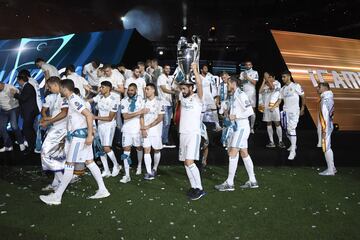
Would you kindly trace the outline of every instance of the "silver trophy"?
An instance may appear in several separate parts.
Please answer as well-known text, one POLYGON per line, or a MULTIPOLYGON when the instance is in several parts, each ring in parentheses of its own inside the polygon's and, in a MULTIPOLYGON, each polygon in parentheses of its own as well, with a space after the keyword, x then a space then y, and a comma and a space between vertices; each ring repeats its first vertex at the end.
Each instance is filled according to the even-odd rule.
POLYGON ((180 38, 177 45, 177 55, 178 69, 178 73, 175 79, 178 84, 194 84, 195 82, 193 76, 192 70, 191 69, 191 65, 194 61, 198 66, 199 64, 200 52, 200 45, 201 41, 199 37, 194 35, 192 37, 192 43, 188 43, 187 39, 184 37, 180 37, 180 38))

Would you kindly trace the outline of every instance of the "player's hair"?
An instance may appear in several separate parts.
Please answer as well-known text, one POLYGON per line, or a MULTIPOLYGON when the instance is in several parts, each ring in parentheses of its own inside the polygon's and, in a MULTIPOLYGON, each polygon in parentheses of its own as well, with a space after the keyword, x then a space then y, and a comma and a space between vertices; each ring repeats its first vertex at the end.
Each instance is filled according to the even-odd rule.
POLYGON ((269 74, 268 75, 274 78, 275 78, 275 74, 273 72, 269 71, 265 72, 269 74))
POLYGON ((75 67, 72 63, 71 65, 68 65, 65 70, 65 72, 70 71, 71 72, 75 72, 75 67))
POLYGON ((61 87, 64 88, 68 89, 70 91, 74 92, 75 87, 74 86, 74 82, 70 79, 65 79, 61 81, 61 87))
POLYGON ((18 76, 17 74, 17 79, 18 81, 21 80, 25 82, 28 82, 28 76, 24 74, 19 74, 18 76))
POLYGON ((136 89, 137 89, 137 85, 134 83, 130 83, 132 84, 129 84, 128 88, 133 87, 136 89))
POLYGON ((100 85, 108 87, 111 89, 112 89, 112 85, 110 81, 104 81, 100 83, 102 84, 100 85))
POLYGON ((209 68, 208 64, 203 64, 202 66, 201 64, 201 69, 202 69, 206 66, 208 68, 209 68))
POLYGON ((244 61, 244 65, 246 63, 251 63, 252 65, 252 61, 249 59, 248 59, 244 61))
POLYGON ((220 78, 221 77, 225 75, 229 75, 226 71, 222 71, 220 74, 220 78))
POLYGON ((288 70, 284 70, 286 71, 283 71, 282 75, 286 75, 290 76, 290 79, 293 83, 294 81, 294 80, 292 76, 292 73, 288 70))
POLYGON ((39 62, 44 62, 46 61, 42 58, 36 58, 35 63, 35 64, 39 62))
POLYGON ((112 68, 111 64, 104 64, 103 67, 103 69, 112 68))
POLYGON ((141 61, 138 61, 137 64, 139 66, 145 66, 145 63, 141 61))
POLYGON ((166 63, 164 65, 163 63, 163 68, 166 68, 164 67, 169 66, 171 68, 170 64, 166 63))
POLYGON ((322 82, 318 83, 319 88, 320 87, 325 87, 328 91, 330 88, 330 87, 329 83, 325 82, 322 82))
POLYGON ((53 85, 51 84, 56 84, 60 85, 61 81, 59 77, 55 76, 51 76, 46 82, 48 84, 53 85))
POLYGON ((154 89, 156 92, 156 88, 155 84, 151 83, 147 83, 146 86, 146 87, 150 87, 154 89))
POLYGON ((237 77, 234 75, 230 77, 229 82, 232 83, 236 83, 236 86, 239 86, 239 82, 237 77))
POLYGON ((93 59, 92 62, 95 63, 95 64, 97 68, 100 64, 100 61, 97 59, 93 59))
POLYGON ((151 59, 152 62, 157 62, 158 64, 158 59, 156 58, 151 59))
POLYGON ((19 75, 26 75, 29 79, 31 77, 30 73, 27 69, 23 69, 19 71, 19 75))
POLYGON ((80 95, 80 91, 79 88, 74 88, 74 89, 73 93, 77 95, 80 95))
POLYGON ((135 69, 139 69, 139 66, 137 65, 133 67, 132 71, 135 71, 135 69))

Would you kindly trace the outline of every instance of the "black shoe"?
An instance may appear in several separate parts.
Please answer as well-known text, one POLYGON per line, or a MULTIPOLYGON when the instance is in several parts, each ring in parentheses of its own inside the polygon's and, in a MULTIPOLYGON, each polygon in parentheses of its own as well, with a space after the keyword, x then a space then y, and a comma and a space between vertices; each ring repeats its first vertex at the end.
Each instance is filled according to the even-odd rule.
POLYGON ((35 152, 29 148, 25 148, 27 149, 23 151, 24 156, 25 155, 29 155, 35 152))
POLYGON ((190 195, 190 199, 194 201, 199 199, 206 195, 206 192, 204 190, 196 189, 195 188, 195 192, 191 197, 190 195))
POLYGON ((186 195, 190 198, 193 196, 196 191, 196 189, 195 188, 191 188, 187 191, 186 195))

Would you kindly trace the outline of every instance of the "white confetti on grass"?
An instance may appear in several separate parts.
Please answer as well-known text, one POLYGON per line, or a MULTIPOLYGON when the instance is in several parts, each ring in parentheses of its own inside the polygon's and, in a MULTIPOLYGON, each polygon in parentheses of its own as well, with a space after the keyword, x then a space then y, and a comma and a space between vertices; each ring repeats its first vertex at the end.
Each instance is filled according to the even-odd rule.
POLYGON ((10 197, 11 195, 7 193, 5 195, 6 197, 10 197))
POLYGON ((6 211, 1 211, 0 214, 6 214, 8 212, 6 211))
POLYGON ((35 224, 30 225, 31 228, 34 228, 35 226, 35 224))
POLYGON ((312 227, 314 230, 317 226, 316 225, 312 225, 312 227))

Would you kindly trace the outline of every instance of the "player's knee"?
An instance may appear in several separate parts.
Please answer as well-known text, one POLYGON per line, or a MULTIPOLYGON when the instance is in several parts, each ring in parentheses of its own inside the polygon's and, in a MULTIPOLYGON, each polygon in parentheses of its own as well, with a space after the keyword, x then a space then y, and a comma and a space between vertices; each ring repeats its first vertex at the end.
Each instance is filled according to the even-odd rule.
POLYGON ((272 122, 267 122, 267 126, 272 126, 272 122))
POLYGON ((288 127, 287 131, 288 135, 292 136, 296 136, 296 130, 294 129, 289 129, 288 127))
POLYGON ((195 162, 192 160, 185 160, 184 163, 185 166, 189 166, 193 164, 195 162))
POLYGON ((125 147, 124 146, 123 151, 131 151, 131 147, 125 147))
POLYGON ((144 148, 144 152, 145 154, 149 154, 151 152, 151 148, 144 148))
POLYGON ((137 152, 138 151, 142 151, 143 149, 141 146, 140 147, 136 147, 137 152))
POLYGON ((237 153, 238 155, 239 150, 235 148, 230 148, 228 152, 229 157, 236 157, 237 153))
POLYGON ((66 162, 65 165, 72 166, 74 166, 76 164, 72 162, 66 162))
POLYGON ((246 158, 248 156, 248 152, 247 149, 240 149, 240 154, 242 158, 246 158))
POLYGON ((279 127, 280 126, 280 122, 274 122, 276 127, 279 127))
POLYGON ((154 153, 160 153, 160 150, 155 150, 154 148, 154 153))

